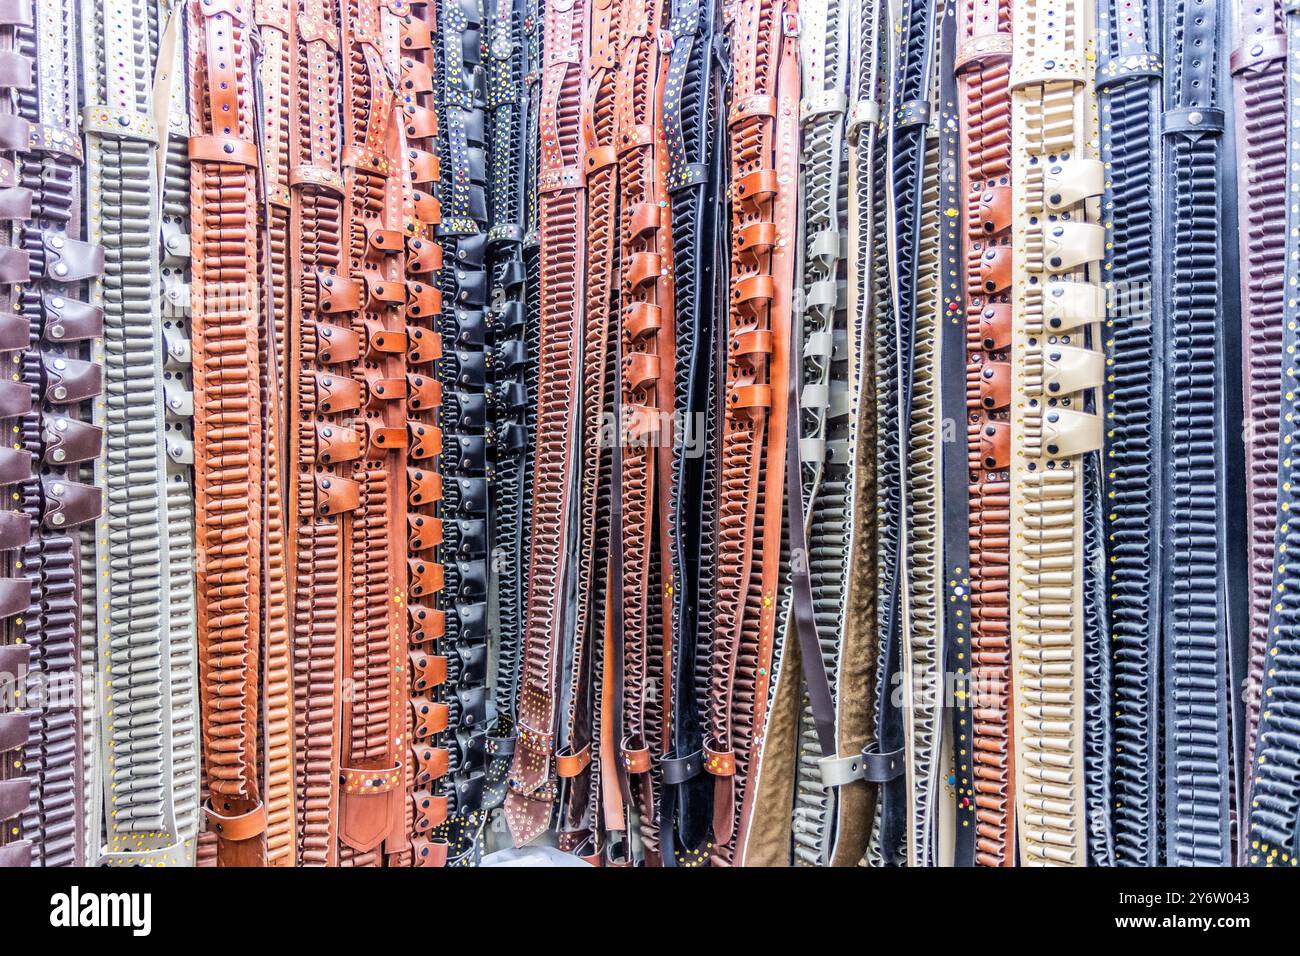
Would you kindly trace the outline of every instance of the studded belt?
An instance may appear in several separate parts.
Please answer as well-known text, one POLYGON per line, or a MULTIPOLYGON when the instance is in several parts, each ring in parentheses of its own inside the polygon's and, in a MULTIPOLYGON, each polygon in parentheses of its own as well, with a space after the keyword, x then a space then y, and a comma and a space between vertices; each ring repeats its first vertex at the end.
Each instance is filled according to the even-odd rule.
POLYGON ((102 338, 94 338, 93 359, 104 367, 105 397, 94 403, 94 426, 64 431, 59 459, 83 459, 97 451, 105 433, 107 449, 96 465, 96 483, 107 490, 107 503, 96 527, 94 559, 102 584, 85 598, 87 618, 97 622, 87 678, 94 688, 88 767, 89 821, 88 861, 117 865, 192 865, 199 820, 193 569, 194 556, 190 424, 195 402, 190 387, 188 176, 185 151, 188 126, 183 78, 182 11, 172 4, 144 11, 126 4, 85 4, 82 16, 104 40, 89 45, 82 124, 86 136, 88 236, 105 247, 105 271, 91 286, 90 307, 102 312, 102 338))
POLYGON ((78 90, 74 84, 78 22, 69 3, 42 2, 9 6, 0 25, 4 69, 0 84, 22 94, 5 98, 6 110, 0 117, 1 218, 13 224, 0 251, 0 287, 3 291, 3 360, 12 366, 0 395, 0 416, 10 437, 0 455, 0 478, 16 508, 2 513, 0 643, 8 712, 0 713, 0 752, 6 753, 0 785, 0 865, 69 866, 83 863, 85 822, 80 709, 81 547, 69 531, 99 516, 101 492, 82 482, 102 440, 83 407, 101 394, 102 367, 88 360, 89 340, 99 333, 100 313, 88 303, 85 282, 103 272, 103 249, 81 240, 82 153, 78 132, 78 90))
POLYGON ((1097 460, 1103 433, 1099 388, 1104 374, 1101 349, 1102 289, 1098 280, 1105 239, 1097 217, 1104 176, 1092 146, 1097 132, 1091 108, 1092 10, 1087 4, 1051 1, 1018 3, 1014 9, 1015 52, 1012 65, 1013 191, 1011 466, 1011 567, 1015 773, 1020 859, 1023 865, 1085 865, 1090 847, 1089 832, 1106 824, 1085 801, 1085 645, 1096 640, 1102 614, 1095 585, 1102 572, 1097 513, 1097 460))
MULTIPOLYGON (((1278 453, 1276 539, 1268 557, 1273 565, 1268 594, 1267 642, 1259 652, 1252 615, 1252 665, 1259 680, 1257 730, 1251 752, 1248 802, 1249 826, 1244 855, 1250 865, 1295 866, 1300 842, 1300 799, 1293 783, 1300 762, 1300 742, 1295 733, 1296 684, 1300 682, 1296 653, 1295 594, 1288 565, 1298 537, 1293 515, 1297 506, 1294 458, 1296 369, 1294 359, 1297 340, 1295 301, 1280 291, 1299 280, 1293 231, 1300 227, 1300 219, 1293 201, 1273 201, 1269 205, 1270 219, 1277 219, 1277 231, 1262 232, 1262 222, 1242 231, 1242 273, 1248 290, 1272 272, 1252 254, 1260 252, 1264 235, 1269 237, 1268 248, 1286 259, 1283 272, 1269 286, 1273 291, 1268 358, 1282 358, 1280 378, 1263 387, 1279 386, 1278 453)), ((1290 2, 1279 11, 1282 21, 1245 20, 1239 49, 1233 56, 1239 84, 1256 80, 1260 69, 1241 60, 1270 53, 1279 129, 1291 129, 1297 118, 1296 98, 1300 93, 1295 71, 1300 62, 1297 32, 1300 28, 1300 11, 1290 2), (1275 52, 1283 46, 1284 59, 1275 52)), ((1296 146, 1293 137, 1281 136, 1253 159, 1261 165, 1285 148, 1285 180, 1280 167, 1269 167, 1268 187, 1277 195, 1291 196, 1300 184, 1295 168, 1296 146)), ((1248 388, 1245 407, 1259 415, 1255 402, 1267 406, 1267 393, 1261 397, 1258 370, 1252 367, 1261 357, 1256 350, 1262 345, 1253 334, 1242 333, 1250 348, 1246 369, 1248 388)), ((1253 200, 1265 183, 1242 182, 1238 202, 1244 216, 1248 209, 1258 214, 1253 200)), ((1252 492, 1260 479, 1254 472, 1257 459, 1247 461, 1252 492)), ((1256 303, 1243 294, 1243 308, 1253 310, 1256 303)))
POLYGON ((1237 117, 1236 138, 1238 233, 1240 242, 1244 436, 1248 503, 1250 621, 1245 723, 1245 764, 1254 775, 1266 660, 1276 524, 1280 392, 1282 383, 1283 287, 1287 250, 1285 189, 1287 102, 1287 40, 1281 4, 1240 4, 1231 63, 1237 117))

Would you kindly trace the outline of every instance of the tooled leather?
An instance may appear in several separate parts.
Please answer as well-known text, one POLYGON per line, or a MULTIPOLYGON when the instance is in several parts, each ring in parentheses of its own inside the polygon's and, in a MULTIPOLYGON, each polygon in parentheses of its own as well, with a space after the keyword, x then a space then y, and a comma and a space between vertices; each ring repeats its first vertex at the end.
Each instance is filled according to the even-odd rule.
POLYGON ((91 288, 90 303, 101 310, 104 333, 92 355, 105 367, 106 398, 95 405, 96 436, 105 433, 106 449, 96 468, 96 482, 108 489, 106 508, 97 525, 95 563, 106 583, 85 596, 96 621, 95 639, 86 643, 99 662, 93 671, 95 768, 87 852, 91 862, 192 865, 198 818, 197 702, 194 668, 192 494, 187 461, 193 454, 187 431, 190 407, 187 305, 168 296, 182 289, 188 214, 176 215, 177 187, 188 197, 188 178, 155 162, 155 150, 170 157, 174 126, 184 128, 183 13, 171 5, 145 11, 129 5, 85 5, 85 21, 101 27, 84 38, 89 236, 106 246, 106 272, 91 288), (132 55, 142 42, 147 56, 132 55))
POLYGON ((731 170, 731 257, 724 416, 721 440, 721 487, 710 689, 704 768, 715 776, 713 864, 742 864, 754 789, 746 785, 761 751, 773 664, 774 629, 781 558, 787 404, 778 400, 780 384, 787 381, 793 300, 799 74, 797 6, 758 0, 743 0, 729 9, 728 27, 734 73, 727 119, 731 170), (741 238, 745 226, 769 222, 788 238, 783 246, 746 248, 741 238))
POLYGON ((1076 191, 1057 193, 1047 188, 1051 162, 1095 162, 1096 116, 1091 104, 1093 25, 1090 5, 1054 0, 1038 0, 1015 5, 1013 31, 1018 39, 1012 65, 1013 152, 1012 387, 1012 569, 1016 795, 1020 860, 1023 865, 1085 865, 1089 825, 1105 828, 1105 819, 1086 819, 1084 784, 1084 683, 1085 617, 1096 613, 1086 597, 1085 519, 1087 473, 1102 441, 1100 306, 1085 308, 1081 319, 1054 334, 1058 304, 1073 292, 1099 303, 1098 266, 1104 242, 1095 198, 1102 187, 1096 176, 1076 191), (1061 361, 1073 359, 1079 373, 1063 377, 1061 361), (1063 17, 1063 28, 1045 26, 1063 17))
POLYGON ((1009 437, 1010 395, 1000 381, 1009 379, 1011 321, 1009 288, 989 290, 981 279, 981 265, 993 250, 1010 246, 1011 152, 1010 73, 1012 45, 1010 0, 969 0, 957 6, 958 36, 955 66, 959 87, 962 192, 961 227, 964 249, 965 296, 962 305, 967 335, 967 442, 970 474, 969 503, 971 625, 971 676, 979 701, 974 708, 971 735, 976 823, 976 863, 988 866, 1011 866, 1015 861, 1014 747, 1012 742, 1009 562, 1010 532, 1009 437))
POLYGON ((540 127, 541 143, 539 178, 540 290, 539 368, 530 552, 525 645, 518 706, 519 731, 505 813, 514 842, 519 846, 539 836, 549 825, 555 793, 554 754, 558 658, 572 623, 566 604, 571 573, 570 543, 574 520, 571 490, 575 466, 576 410, 572 397, 579 393, 580 328, 577 305, 585 287, 584 146, 579 127, 582 73, 583 0, 556 0, 546 5, 540 127))
POLYGON ((253 11, 247 0, 196 0, 189 8, 191 115, 192 326, 195 421, 194 441, 199 670, 203 758, 209 794, 205 806, 209 827, 217 831, 217 865, 259 865, 264 861, 263 816, 257 749, 262 484, 257 216, 255 117, 253 98, 253 11))
MULTIPOLYGON (((434 837, 432 826, 445 811, 445 777, 449 765, 448 742, 443 732, 426 733, 421 708, 441 706, 444 689, 431 681, 421 681, 418 668, 411 668, 406 689, 411 701, 407 732, 408 746, 403 824, 409 849, 396 851, 389 864, 438 867, 444 865, 449 851, 446 841, 434 837)), ((442 302, 437 272, 428 258, 409 256, 406 262, 408 306, 406 311, 409 429, 420 428, 424 434, 439 428, 442 393, 438 361, 442 353, 439 327, 442 302), (429 310, 416 305, 422 288, 434 292, 429 310)), ((440 247, 436 234, 440 210, 436 203, 441 171, 437 128, 405 128, 406 155, 421 158, 406 165, 405 219, 408 242, 440 247), (416 196, 434 199, 417 204, 416 196)), ((416 110, 433 111, 432 72, 437 23, 435 4, 415 2, 401 24, 400 102, 405 116, 416 110)), ((443 559, 437 542, 426 532, 441 520, 442 479, 433 460, 413 459, 407 465, 407 514, 411 527, 407 542, 418 573, 435 573, 443 559)), ((410 597, 408 641, 413 660, 443 657, 447 608, 440 591, 410 597)))

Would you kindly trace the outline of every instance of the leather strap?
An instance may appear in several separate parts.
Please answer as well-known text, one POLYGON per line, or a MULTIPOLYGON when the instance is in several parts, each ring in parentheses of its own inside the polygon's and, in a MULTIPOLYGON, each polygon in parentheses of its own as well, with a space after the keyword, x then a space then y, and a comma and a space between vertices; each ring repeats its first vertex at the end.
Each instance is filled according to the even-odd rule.
POLYGON ((1009 80, 1012 49, 1011 0, 970 0, 959 5, 955 64, 960 114, 962 198, 960 225, 965 269, 962 302, 965 325, 967 451, 969 455, 969 565, 971 692, 975 697, 971 737, 974 783, 976 862, 989 867, 1015 864, 1015 815, 1011 699, 1011 597, 1009 587, 1010 510, 1010 401, 1011 290, 1007 285, 988 287, 993 266, 1011 247, 1011 110, 1009 80))
POLYGON ((573 622, 568 596, 573 580, 571 540, 576 530, 572 489, 576 466, 577 406, 572 397, 580 393, 580 327, 577 303, 585 292, 585 233, 584 146, 577 123, 581 94, 584 0, 555 0, 546 5, 540 125, 542 143, 539 166, 540 310, 538 391, 526 632, 518 707, 518 738, 506 803, 506 817, 515 843, 520 846, 540 836, 548 827, 556 792, 553 758, 557 733, 557 681, 561 657, 573 622))
POLYGON ((769 222, 787 237, 796 234, 799 60, 798 51, 799 16, 795 3, 745 0, 734 5, 728 27, 734 73, 727 125, 730 136, 731 192, 731 287, 724 386, 725 413, 722 427, 719 526, 705 768, 715 776, 713 862, 717 865, 744 864, 755 789, 748 785, 761 757, 773 669, 780 664, 775 627, 783 545, 782 522, 788 411, 777 390, 788 379, 796 250, 792 243, 748 249, 742 241, 746 227, 769 222), (748 333, 765 333, 758 348, 747 347, 748 333))
POLYGON ((257 750, 260 639, 262 516, 262 432, 259 329, 256 157, 256 118, 253 108, 253 12, 245 0, 201 0, 189 8, 191 111, 190 117, 193 381, 196 544, 199 556, 197 575, 199 690, 203 719, 202 747, 209 795, 204 805, 209 827, 217 831, 217 865, 261 865, 265 860, 264 813, 257 750))
MULTIPOLYGON (((106 507, 95 528, 95 561, 102 585, 86 597, 98 630, 87 678, 94 689, 92 738, 98 745, 87 761, 94 769, 87 862, 193 864, 199 812, 194 626, 191 422, 167 398, 191 393, 188 299, 188 179, 184 85, 181 81, 183 15, 178 4, 145 11, 126 4, 82 4, 84 23, 100 25, 85 38, 85 72, 88 237, 106 247, 106 272, 91 284, 89 300, 104 333, 93 340, 92 358, 104 367, 105 399, 95 403, 93 437, 85 437, 85 450, 107 449, 96 465, 96 482, 107 490, 106 507)), ((55 421, 67 447, 54 449, 52 455, 82 457, 67 439, 73 425, 55 421)))
POLYGON ((1105 242, 1096 199, 1102 188, 1101 176, 1086 177, 1077 189, 1053 191, 1047 181, 1057 163, 1095 163, 1091 72, 1084 67, 1092 39, 1092 6, 1070 0, 1031 0, 1014 6, 1015 51, 1011 71, 1013 138, 1012 163, 1013 198, 1011 488, 1011 593, 1015 598, 1012 625, 1015 768, 1020 860, 1023 865, 1085 865, 1088 853, 1087 832, 1106 821, 1085 814, 1085 643, 1101 612, 1089 580, 1099 559, 1085 514, 1095 494, 1096 457, 1102 441, 1100 309, 1067 330, 1053 332, 1054 305, 1076 294, 1093 303, 1101 298, 1098 277, 1105 242))

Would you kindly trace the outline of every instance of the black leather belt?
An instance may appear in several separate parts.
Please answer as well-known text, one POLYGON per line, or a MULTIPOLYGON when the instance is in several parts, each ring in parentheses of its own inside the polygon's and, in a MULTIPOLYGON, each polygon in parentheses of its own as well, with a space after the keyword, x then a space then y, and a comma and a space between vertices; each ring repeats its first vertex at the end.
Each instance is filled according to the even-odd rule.
POLYGON ((478 0, 441 0, 435 53, 443 82, 435 86, 440 134, 443 267, 439 278, 443 293, 441 378, 443 443, 439 463, 444 489, 442 516, 447 675, 443 698, 448 708, 448 819, 437 831, 448 843, 448 865, 474 865, 483 848, 479 813, 485 779, 487 715, 489 444, 487 313, 489 286, 485 74, 479 60, 482 13, 478 0))

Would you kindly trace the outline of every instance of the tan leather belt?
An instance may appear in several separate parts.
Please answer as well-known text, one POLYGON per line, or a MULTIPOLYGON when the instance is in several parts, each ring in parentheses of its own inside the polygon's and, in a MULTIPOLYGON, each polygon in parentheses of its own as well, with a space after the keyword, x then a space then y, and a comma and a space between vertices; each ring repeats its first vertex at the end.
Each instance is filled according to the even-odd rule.
POLYGON ((1084 712, 1085 482, 1103 437, 1100 388, 1103 375, 1101 347, 1102 293, 1098 280, 1104 242, 1097 201, 1104 177, 1096 153, 1095 111, 1091 106, 1093 9, 1088 3, 1031 0, 1015 5, 1012 93, 1013 245, 1011 591, 1015 598, 1012 626, 1016 809, 1022 865, 1085 865, 1084 712))
POLYGON ((745 0, 730 10, 729 30, 734 76, 727 119, 731 166, 731 258, 724 417, 721 445, 721 489, 710 691, 703 766, 715 777, 713 862, 718 865, 744 864, 754 790, 746 786, 762 751, 771 675, 781 558, 788 404, 780 398, 789 374, 795 252, 799 118, 798 10, 792 2, 745 0))

